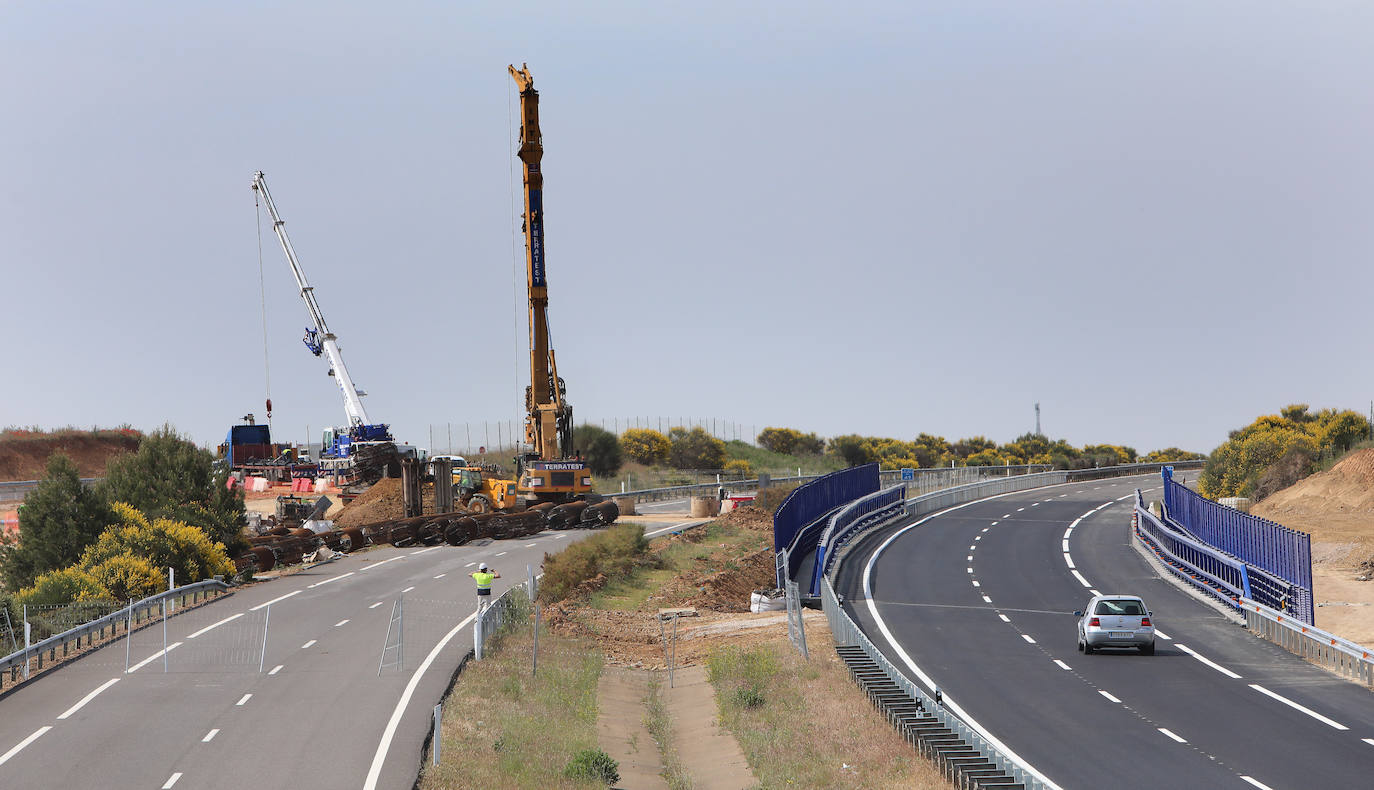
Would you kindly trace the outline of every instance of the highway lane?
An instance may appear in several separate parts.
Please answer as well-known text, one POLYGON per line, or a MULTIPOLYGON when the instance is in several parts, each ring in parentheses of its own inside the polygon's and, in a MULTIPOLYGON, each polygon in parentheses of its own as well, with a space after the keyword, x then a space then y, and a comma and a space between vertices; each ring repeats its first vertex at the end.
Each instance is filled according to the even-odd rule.
MULTIPOLYGON (((1158 486, 1154 477, 1052 487, 980 502, 933 517, 891 541, 871 575, 875 609, 910 659, 962 710, 1047 777, 1064 787, 1175 785, 1265 786, 1362 785, 1374 767, 1374 733, 1374 695, 1311 666, 1271 644, 1263 642, 1164 581, 1129 546, 1129 495, 1135 486, 1158 486), (1149 601, 1164 639, 1153 658, 1125 653, 1081 655, 1075 649, 1073 609, 1082 607, 1093 590, 1138 593, 1149 601)), ((905 663, 897 649, 887 644, 862 597, 861 556, 856 554, 839 581, 851 609, 899 667, 905 663)))

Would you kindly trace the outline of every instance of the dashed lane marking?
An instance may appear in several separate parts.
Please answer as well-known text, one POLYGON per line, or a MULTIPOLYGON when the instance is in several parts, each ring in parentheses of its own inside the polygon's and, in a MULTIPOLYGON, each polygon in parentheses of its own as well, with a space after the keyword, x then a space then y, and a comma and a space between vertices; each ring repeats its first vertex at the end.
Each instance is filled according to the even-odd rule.
POLYGON ((250 700, 253 695, 252 693, 247 693, 242 697, 234 704, 237 706, 244 706, 250 700))
POLYGON ((106 682, 88 694, 73 706, 57 717, 60 721, 66 719, 78 711, 105 690, 117 682, 120 678, 115 678, 106 682))
POLYGON ((1186 739, 1179 736, 1166 728, 1157 728, 1161 733, 1178 743, 1187 743, 1186 739))
POLYGON ((301 649, 307 649, 316 644, 318 641, 313 639, 303 644, 301 649))
POLYGON ((194 632, 186 638, 193 639, 211 630, 243 616, 242 612, 230 616, 194 632))
POLYGON ((220 731, 217 727, 216 729, 211 729, 202 739, 202 743, 207 743, 213 740, 220 731))
POLYGON ((1071 671, 1071 667, 1061 660, 1055 658, 1054 663, 1062 669, 1069 671, 1071 671))
POLYGON ((987 595, 983 595, 982 598, 986 603, 991 604, 992 600, 987 595))
POLYGON ((18 753, 47 732, 53 728, 50 725, 41 727, 3 755, 0 755, 0 765, 2 765, 18 753))
POLYGON ((498 557, 503 556, 509 552, 503 551, 495 554, 494 556, 498 557))
POLYGON ((1072 569, 1071 572, 1080 582, 1085 588, 1091 588, 1092 586, 1081 573, 1076 569, 1072 569))
POLYGON ((1071 569, 1073 569, 1076 567, 1072 559, 1070 554, 1066 552, 1063 556, 1067 566, 1071 569))
POLYGON ((406 588, 401 591, 403 593, 409 592, 415 589, 415 586, 411 586, 406 588))
POLYGON ((410 556, 414 556, 438 549, 443 547, 439 546, 431 547, 412 552, 411 551, 410 556))
POLYGON ((174 772, 160 790, 171 790, 177 783, 183 774, 180 772, 174 772))
POLYGON ((1172 638, 1156 628, 1155 632, 1155 636, 1166 641, 1172 641, 1172 638))
POLYGON ((1104 690, 1099 689, 1098 693, 1103 696, 1110 701, 1117 704, 1121 704, 1121 700, 1108 692, 1104 690))
POLYGON ((133 666, 128 669, 128 673, 132 673, 138 670, 175 649, 181 645, 181 642, 174 642, 166 647, 164 650, 159 651, 133 666))
POLYGON ((1035 640, 1030 636, 1026 634, 1021 634, 1021 637, 1030 644, 1036 644, 1035 640))
POLYGON ((283 670, 284 665, 277 665, 271 670, 267 674, 270 676, 276 675, 282 668, 283 670))
POLYGON ((980 583, 976 580, 972 581, 973 586, 978 587, 980 587, 980 583))
POLYGON ((1269 690, 1257 684, 1249 684, 1249 687, 1291 707, 1338 730, 1348 730, 1348 727, 1283 696, 1269 690))
POLYGON ((533 547, 537 545, 537 543, 532 542, 530 543, 524 544, 524 547, 529 548, 529 547, 533 547))
POLYGON ((446 573, 442 573, 432 577, 436 580, 444 578, 447 574, 446 573))
POLYGON ((1010 623, 1010 618, 1004 614, 998 613, 998 617, 1004 622, 1010 623))
POLYGON ((469 562, 463 567, 472 567, 478 563, 475 562, 469 562))
MULTIPOLYGON (((385 564, 404 559, 404 556, 398 556, 385 560, 381 561, 360 569, 360 572, 364 572, 375 569, 385 564)), ((438 548, 437 546, 432 548, 438 548)))
POLYGON ((348 619, 343 619, 334 625, 335 628, 340 627, 346 624, 351 620, 348 619))
POLYGON ((382 605, 383 601, 379 601, 372 604, 367 608, 371 609, 374 609, 382 605))
POLYGON ((300 590, 296 590, 291 592, 250 608, 249 611, 257 611, 296 595, 302 591, 300 590))
POLYGON ((1206 658, 1184 644, 1178 643, 1177 647, 1184 652, 1187 653, 1202 663, 1227 676, 1233 679, 1241 679, 1240 675, 1235 673, 1227 668, 1206 658))
POLYGON ((337 576, 308 585, 306 589, 310 589, 325 585, 329 583, 355 575, 356 572, 350 572, 337 576))
POLYGON ((1247 775, 1240 775, 1239 778, 1252 785, 1263 790, 1273 790, 1270 787, 1247 775))

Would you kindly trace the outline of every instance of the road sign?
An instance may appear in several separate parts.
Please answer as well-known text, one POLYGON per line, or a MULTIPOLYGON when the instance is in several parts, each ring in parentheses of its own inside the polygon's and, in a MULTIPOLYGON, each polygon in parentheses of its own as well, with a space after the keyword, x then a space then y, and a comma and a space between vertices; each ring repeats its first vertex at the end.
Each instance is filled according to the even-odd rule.
POLYGON ((914 469, 910 468, 903 468, 901 471, 901 479, 903 482, 914 481, 914 469))

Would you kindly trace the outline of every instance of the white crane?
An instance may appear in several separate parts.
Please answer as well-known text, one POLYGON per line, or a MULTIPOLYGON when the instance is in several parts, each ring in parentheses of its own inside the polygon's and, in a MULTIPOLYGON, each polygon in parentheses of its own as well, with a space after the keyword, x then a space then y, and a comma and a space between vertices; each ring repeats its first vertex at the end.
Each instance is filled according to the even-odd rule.
POLYGON ((308 284, 285 229, 285 223, 278 213, 267 186, 263 172, 257 171, 254 176, 252 188, 260 194, 273 223, 273 227, 291 268, 301 296, 310 314, 314 327, 306 329, 304 342, 314 355, 327 357, 330 367, 329 375, 334 378, 344 399, 344 408, 350 423, 345 436, 336 435, 325 453, 346 457, 350 443, 361 441, 393 441, 387 424, 372 424, 360 399, 365 393, 357 388, 349 375, 334 334, 330 332, 313 293, 314 287, 308 284))

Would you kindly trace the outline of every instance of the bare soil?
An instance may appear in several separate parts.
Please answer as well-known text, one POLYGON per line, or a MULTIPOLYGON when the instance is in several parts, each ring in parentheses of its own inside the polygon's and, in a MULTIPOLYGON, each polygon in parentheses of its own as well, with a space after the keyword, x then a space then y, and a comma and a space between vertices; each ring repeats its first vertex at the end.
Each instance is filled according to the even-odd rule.
POLYGON ((139 439, 137 435, 119 436, 96 436, 74 431, 56 433, 51 435, 0 439, 0 481, 20 481, 39 480, 46 476, 46 467, 51 454, 62 453, 73 459, 82 478, 103 476, 108 462, 111 458, 137 450, 139 439))
POLYGON ((1329 470, 1311 476, 1268 497, 1251 508, 1253 514, 1310 534, 1312 539, 1314 593, 1317 605, 1316 622, 1318 627, 1365 645, 1374 645, 1374 583, 1366 580, 1374 577, 1374 448, 1353 452, 1329 470))

